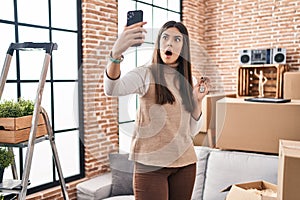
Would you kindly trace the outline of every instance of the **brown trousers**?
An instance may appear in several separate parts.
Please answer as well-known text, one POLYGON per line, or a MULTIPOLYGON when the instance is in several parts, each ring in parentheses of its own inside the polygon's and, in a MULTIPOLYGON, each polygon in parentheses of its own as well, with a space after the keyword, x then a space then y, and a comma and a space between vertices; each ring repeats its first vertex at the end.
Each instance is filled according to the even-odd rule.
POLYGON ((134 181, 133 181, 135 200, 190 200, 192 195, 195 180, 196 172, 196 164, 192 164, 187 166, 176 168, 161 168, 150 166, 143 165, 135 162, 134 177, 134 181))

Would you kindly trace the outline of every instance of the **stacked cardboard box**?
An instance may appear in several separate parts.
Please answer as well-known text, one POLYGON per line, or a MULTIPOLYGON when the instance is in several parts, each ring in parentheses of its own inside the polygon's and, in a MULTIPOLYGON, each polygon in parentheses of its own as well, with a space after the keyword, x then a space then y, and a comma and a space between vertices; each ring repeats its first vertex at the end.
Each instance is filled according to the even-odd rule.
POLYGON ((216 94, 207 94, 203 100, 202 106, 203 104, 202 110, 203 126, 202 126, 199 134, 195 136, 194 143, 195 145, 204 146, 215 147, 215 134, 216 114, 216 102, 221 99, 225 97, 234 97, 237 95, 234 93, 220 93, 216 94))
POLYGON ((280 140, 279 150, 279 155, 278 178, 278 199, 281 200, 299 200, 300 198, 300 190, 299 192, 300 184, 300 141, 299 141, 280 140))
POLYGON ((284 75, 284 85, 283 90, 284 98, 289 99, 296 99, 300 100, 300 72, 286 72, 284 75))
POLYGON ((222 149, 240 150, 270 153, 278 154, 279 150, 279 139, 292 140, 300 140, 300 125, 299 121, 300 111, 300 100, 293 100, 288 103, 266 103, 248 102, 241 98, 230 98, 226 97, 216 102, 216 147, 222 149))
POLYGON ((224 98, 216 102, 216 147, 223 149, 240 150, 279 154, 278 171, 278 185, 274 185, 263 180, 234 184, 223 191, 229 191, 226 200, 235 200, 239 199, 256 200, 300 200, 300 194, 299 190, 300 182, 300 125, 299 121, 300 111, 300 72, 287 72, 287 66, 278 65, 275 69, 270 66, 260 66, 257 68, 252 66, 240 67, 238 73, 238 87, 237 96, 240 98, 224 98), (272 103, 263 103, 247 102, 243 100, 249 96, 257 96, 258 92, 257 87, 258 83, 254 73, 254 70, 262 70, 270 81, 266 86, 266 90, 265 97, 292 99, 291 103, 284 103, 280 104, 272 103))

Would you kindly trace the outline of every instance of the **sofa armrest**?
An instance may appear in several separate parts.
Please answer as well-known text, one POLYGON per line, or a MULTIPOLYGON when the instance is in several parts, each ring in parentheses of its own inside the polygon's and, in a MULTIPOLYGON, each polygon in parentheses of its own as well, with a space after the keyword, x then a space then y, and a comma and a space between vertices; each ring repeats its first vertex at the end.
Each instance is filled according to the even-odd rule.
POLYGON ((77 199, 80 200, 98 200, 110 197, 112 184, 112 178, 111 173, 106 173, 90 179, 86 181, 80 183, 76 186, 77 192, 77 199))

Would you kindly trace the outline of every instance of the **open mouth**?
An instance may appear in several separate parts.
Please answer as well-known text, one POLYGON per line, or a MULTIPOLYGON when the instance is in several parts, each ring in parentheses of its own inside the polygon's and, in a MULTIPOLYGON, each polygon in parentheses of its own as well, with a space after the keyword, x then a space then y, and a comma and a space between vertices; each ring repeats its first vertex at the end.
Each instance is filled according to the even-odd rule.
POLYGON ((172 51, 168 50, 164 53, 168 56, 172 56, 172 51))

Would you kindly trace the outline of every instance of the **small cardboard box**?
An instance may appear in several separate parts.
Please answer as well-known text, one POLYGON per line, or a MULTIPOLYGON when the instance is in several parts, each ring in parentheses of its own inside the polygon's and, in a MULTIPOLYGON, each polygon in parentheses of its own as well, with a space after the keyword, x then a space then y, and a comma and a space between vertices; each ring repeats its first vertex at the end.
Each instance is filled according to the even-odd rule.
MULTIPOLYGON (((215 126, 216 120, 216 102, 221 99, 225 97, 236 97, 236 93, 219 93, 217 94, 207 94, 203 100, 202 112, 203 124, 200 130, 200 132, 201 132, 198 137, 197 138, 203 137, 203 134, 200 134, 202 133, 206 133, 207 134, 202 143, 205 146, 215 147, 215 130, 216 124, 215 126)), ((196 140, 199 141, 199 140, 200 139, 196 140)), ((199 144, 199 142, 196 143, 199 144)))
POLYGON ((288 103, 266 103, 248 102, 241 98, 227 98, 227 97, 217 101, 216 120, 216 147, 221 149, 238 150, 271 153, 278 154, 279 150, 279 139, 292 140, 300 140, 300 125, 299 121, 300 111, 300 100, 293 100, 288 103))
POLYGON ((237 96, 233 93, 221 93, 219 94, 209 94, 204 97, 203 102, 202 112, 203 122, 204 122, 202 127, 201 128, 200 132, 208 132, 209 129, 215 129, 215 124, 216 106, 216 102, 221 99, 225 97, 233 97, 237 96))
POLYGON ((208 137, 206 133, 201 132, 199 133, 194 137, 193 142, 195 146, 210 146, 209 142, 208 141, 208 137))
POLYGON ((278 200, 299 200, 300 198, 300 145, 300 141, 280 140, 279 145, 279 154, 278 177, 278 200))
POLYGON ((256 182, 251 182, 239 184, 235 184, 229 187, 222 191, 229 191, 227 195, 226 200, 277 200, 277 186, 268 182, 264 181, 254 181, 256 182))
POLYGON ((299 99, 300 101, 300 72, 286 72, 284 75, 284 83, 283 92, 284 98, 289 99, 299 99))

